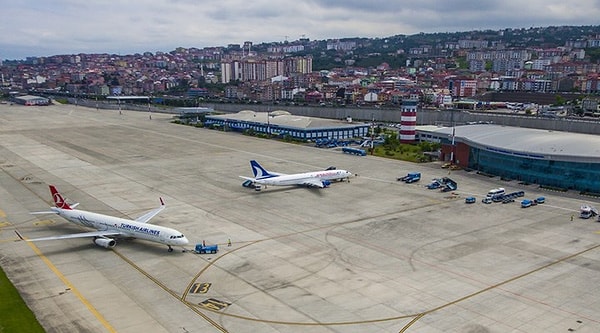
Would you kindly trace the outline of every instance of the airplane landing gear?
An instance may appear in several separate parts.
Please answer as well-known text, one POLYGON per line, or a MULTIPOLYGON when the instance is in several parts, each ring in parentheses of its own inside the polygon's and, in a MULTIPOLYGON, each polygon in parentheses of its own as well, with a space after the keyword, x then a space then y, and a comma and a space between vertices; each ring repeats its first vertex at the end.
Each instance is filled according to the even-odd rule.
POLYGON ((168 246, 168 252, 172 252, 173 250, 173 249, 169 244, 168 246))

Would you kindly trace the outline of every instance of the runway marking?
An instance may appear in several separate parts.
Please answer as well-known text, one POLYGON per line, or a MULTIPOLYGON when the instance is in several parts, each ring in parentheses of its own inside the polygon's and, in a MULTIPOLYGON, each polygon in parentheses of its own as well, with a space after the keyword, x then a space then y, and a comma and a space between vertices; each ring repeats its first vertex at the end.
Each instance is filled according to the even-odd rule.
MULTIPOLYGON (((422 312, 396 316, 355 321, 329 322, 296 322, 255 318, 237 314, 224 312, 218 312, 212 305, 204 306, 205 304, 200 303, 201 307, 212 312, 219 313, 223 316, 244 320, 263 323, 302 326, 345 326, 384 322, 395 321, 412 318, 399 332, 405 332, 415 323, 423 317, 427 315, 464 301, 517 280, 581 255, 592 250, 599 248, 600 244, 598 244, 576 253, 558 259, 554 261, 496 284, 492 285, 473 293, 464 296, 452 301, 422 312)), ((347 222, 338 223, 331 225, 315 227, 310 229, 253 241, 223 254, 218 257, 213 261, 209 262, 205 267, 196 274, 181 297, 183 301, 189 293, 192 286, 198 278, 214 264, 225 256, 249 246, 265 241, 279 238, 283 238, 316 230, 358 222, 356 221, 345 221, 347 222)))
POLYGON ((211 285, 211 283, 195 283, 190 290, 190 293, 200 293, 204 294, 207 293, 211 285))
POLYGON ((98 320, 109 332, 117 332, 110 324, 98 311, 78 290, 52 263, 41 251, 33 242, 26 242, 32 249, 67 287, 85 306, 98 320))
MULTIPOLYGON (((194 312, 200 316, 214 327, 220 331, 225 333, 229 332, 227 330, 205 314, 198 309, 196 304, 188 302, 184 297, 180 297, 176 292, 167 287, 167 286, 144 270, 132 261, 116 250, 112 249, 113 252, 132 267, 149 279, 162 289, 172 296, 177 299, 194 312)), ((191 283, 186 289, 183 295, 187 295, 191 288, 191 283)))
POLYGON ((219 311, 231 305, 231 303, 224 302, 213 298, 210 298, 198 304, 208 309, 215 311, 219 311))

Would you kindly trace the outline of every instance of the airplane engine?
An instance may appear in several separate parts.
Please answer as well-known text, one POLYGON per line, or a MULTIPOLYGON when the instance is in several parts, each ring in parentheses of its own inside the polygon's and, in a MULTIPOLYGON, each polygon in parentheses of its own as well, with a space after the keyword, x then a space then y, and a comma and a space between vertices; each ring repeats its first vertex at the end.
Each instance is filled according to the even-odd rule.
POLYGON ((94 238, 94 243, 99 246, 106 248, 111 248, 115 246, 116 245, 116 241, 114 239, 106 238, 96 238, 95 240, 94 238))
POLYGON ((322 182, 324 187, 329 187, 327 186, 331 185, 331 181, 327 180, 323 180, 322 182))

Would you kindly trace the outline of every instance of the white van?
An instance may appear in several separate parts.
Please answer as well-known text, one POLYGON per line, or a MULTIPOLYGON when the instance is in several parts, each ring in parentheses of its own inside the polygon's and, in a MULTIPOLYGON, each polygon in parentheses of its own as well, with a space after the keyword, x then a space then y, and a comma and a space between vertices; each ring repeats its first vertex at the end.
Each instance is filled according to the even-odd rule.
POLYGON ((505 189, 503 188, 496 188, 498 189, 493 189, 488 192, 487 197, 490 198, 497 196, 504 195, 505 193, 505 189))

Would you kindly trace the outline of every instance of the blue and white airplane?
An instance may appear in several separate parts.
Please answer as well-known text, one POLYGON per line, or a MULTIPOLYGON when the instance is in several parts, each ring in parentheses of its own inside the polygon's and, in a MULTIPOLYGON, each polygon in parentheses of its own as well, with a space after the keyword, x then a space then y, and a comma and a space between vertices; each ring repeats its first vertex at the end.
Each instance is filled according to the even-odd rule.
POLYGON ((56 214, 78 225, 95 229, 96 231, 38 238, 32 239, 25 239, 17 232, 18 237, 26 241, 38 241, 93 237, 94 244, 106 248, 113 248, 116 244, 115 238, 136 238, 167 245, 169 253, 173 251, 172 246, 183 246, 189 243, 188 239, 180 232, 175 229, 153 225, 146 223, 166 207, 161 197, 161 206, 146 213, 134 220, 127 219, 74 209, 78 204, 68 204, 63 197, 53 185, 49 186, 55 205, 50 211, 34 212, 30 214, 56 214))
POLYGON ((293 185, 301 185, 311 187, 323 188, 329 186, 332 180, 338 180, 349 179, 352 175, 351 173, 345 170, 330 168, 326 170, 293 174, 282 174, 268 171, 264 168, 255 160, 251 160, 250 163, 254 176, 254 178, 239 176, 257 186, 258 184, 267 186, 268 185, 278 186, 293 185))

